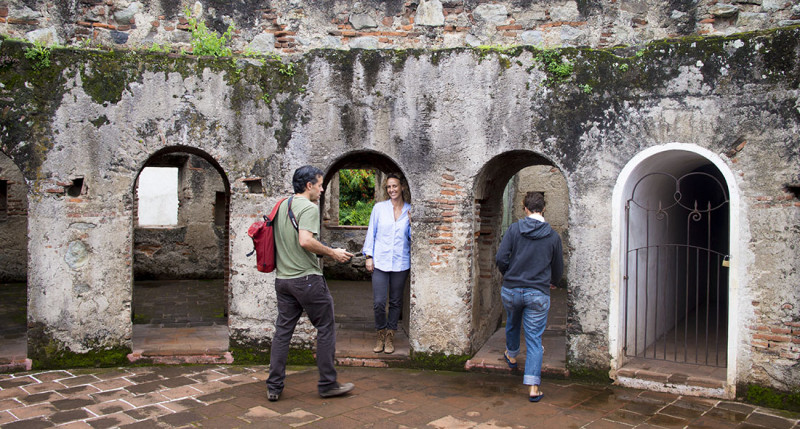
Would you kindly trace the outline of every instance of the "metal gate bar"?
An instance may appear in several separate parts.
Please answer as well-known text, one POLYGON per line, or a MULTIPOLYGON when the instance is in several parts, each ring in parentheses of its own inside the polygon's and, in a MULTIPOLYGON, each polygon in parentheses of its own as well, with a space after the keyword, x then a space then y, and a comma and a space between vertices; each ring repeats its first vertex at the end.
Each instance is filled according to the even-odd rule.
MULTIPOLYGON (((624 348, 625 356, 724 367, 726 363, 726 346, 720 352, 720 344, 727 344, 727 319, 721 302, 727 280, 727 272, 721 268, 723 261, 727 260, 727 237, 723 247, 715 250, 720 240, 715 241, 714 232, 718 220, 714 213, 729 209, 726 190, 717 179, 707 173, 693 172, 677 178, 667 173, 651 173, 641 178, 635 185, 625 207, 626 237, 625 270, 623 298, 624 306, 624 348), (637 202, 636 190, 643 181, 653 178, 674 183, 673 200, 665 204, 661 199, 655 204, 637 202), (690 176, 694 180, 709 179, 720 188, 722 198, 710 192, 701 206, 695 197, 692 205, 685 204, 680 183, 690 176), (671 231, 670 219, 685 217, 685 222, 677 222, 684 230, 671 231), (721 200, 712 202, 712 197, 721 200)), ((727 222, 726 217, 721 216, 722 222, 727 222)))

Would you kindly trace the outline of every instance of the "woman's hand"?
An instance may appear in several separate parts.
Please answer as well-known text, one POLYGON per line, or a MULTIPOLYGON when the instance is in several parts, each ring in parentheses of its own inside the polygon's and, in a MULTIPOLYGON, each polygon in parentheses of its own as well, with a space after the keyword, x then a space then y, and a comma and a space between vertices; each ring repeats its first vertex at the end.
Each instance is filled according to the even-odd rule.
POLYGON ((374 269, 374 263, 373 258, 367 258, 365 262, 365 266, 368 272, 372 273, 374 269))

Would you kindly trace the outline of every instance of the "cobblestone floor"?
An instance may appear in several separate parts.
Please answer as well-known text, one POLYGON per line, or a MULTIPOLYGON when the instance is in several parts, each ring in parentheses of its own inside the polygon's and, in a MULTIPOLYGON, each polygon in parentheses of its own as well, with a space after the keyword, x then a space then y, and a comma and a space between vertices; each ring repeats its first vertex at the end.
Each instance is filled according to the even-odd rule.
POLYGON ((32 372, 0 375, 0 424, 4 428, 155 428, 192 427, 215 428, 503 428, 588 428, 685 428, 800 429, 797 415, 735 402, 679 396, 612 386, 546 380, 542 387, 545 396, 540 403, 529 403, 519 376, 394 369, 339 368, 339 380, 357 385, 352 394, 338 398, 322 399, 316 393, 317 370, 313 367, 295 367, 287 377, 286 388, 278 402, 267 402, 264 383, 267 368, 262 366, 174 366, 32 372))

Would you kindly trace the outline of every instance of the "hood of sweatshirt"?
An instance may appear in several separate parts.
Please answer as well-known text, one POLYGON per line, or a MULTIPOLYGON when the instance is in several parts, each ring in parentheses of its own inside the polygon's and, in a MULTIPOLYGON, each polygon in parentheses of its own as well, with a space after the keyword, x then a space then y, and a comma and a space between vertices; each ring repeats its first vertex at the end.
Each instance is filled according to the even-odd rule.
POLYGON ((552 229, 549 223, 540 221, 529 217, 525 217, 519 222, 520 232, 523 237, 534 240, 546 237, 551 233, 552 229))

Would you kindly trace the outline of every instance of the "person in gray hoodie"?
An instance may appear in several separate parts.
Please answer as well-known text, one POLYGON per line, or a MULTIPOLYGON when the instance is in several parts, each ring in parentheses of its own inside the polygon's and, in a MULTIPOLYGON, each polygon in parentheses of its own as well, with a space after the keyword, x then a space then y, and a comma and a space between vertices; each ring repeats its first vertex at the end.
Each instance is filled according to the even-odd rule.
POLYGON ((522 326, 525 337, 527 351, 524 372, 523 383, 529 386, 529 400, 536 403, 544 396, 540 389, 542 359, 543 355, 542 336, 545 329, 550 303, 550 287, 560 281, 563 271, 562 242, 560 237, 545 220, 542 215, 545 205, 544 195, 539 192, 528 192, 523 200, 526 217, 511 225, 503 237, 496 256, 496 264, 503 277, 501 295, 503 304, 507 312, 505 360, 511 369, 517 367, 516 358, 520 348, 520 330, 522 326))

